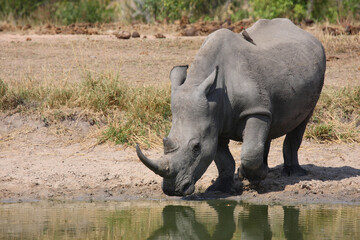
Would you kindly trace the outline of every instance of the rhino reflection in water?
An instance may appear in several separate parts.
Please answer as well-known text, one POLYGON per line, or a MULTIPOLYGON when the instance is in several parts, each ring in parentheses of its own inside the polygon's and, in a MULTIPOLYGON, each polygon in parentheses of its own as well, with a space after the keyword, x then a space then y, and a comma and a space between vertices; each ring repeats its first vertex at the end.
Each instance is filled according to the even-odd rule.
POLYGON ((176 206, 170 205, 163 208, 163 226, 159 229, 152 233, 148 240, 153 239, 199 239, 232 239, 234 233, 236 229, 234 218, 234 210, 237 204, 235 201, 226 201, 216 202, 208 201, 208 204, 216 211, 218 219, 214 233, 210 234, 205 226, 197 221, 195 211, 192 207, 186 206, 176 206))
MULTIPOLYGON (((217 224, 212 234, 210 234, 204 223, 201 223, 197 220, 196 209, 189 206, 179 206, 169 205, 163 208, 162 214, 163 220, 163 226, 155 231, 147 238, 148 240, 163 239, 215 239, 227 240, 235 238, 238 239, 240 235, 242 239, 271 239, 279 234, 285 236, 286 239, 303 239, 303 234, 299 222, 299 209, 291 206, 283 206, 283 232, 277 232, 273 233, 270 224, 271 220, 276 221, 276 216, 269 216, 269 206, 265 205, 238 204, 236 201, 217 201, 211 200, 206 203, 215 210, 217 216, 217 220, 213 219, 217 224), (242 208, 239 214, 234 216, 235 209, 238 205, 242 208), (236 218, 238 223, 236 228, 236 218)), ((213 218, 206 217, 207 221, 211 221, 213 218)))
POLYGON ((169 134, 164 140, 164 156, 155 161, 145 157, 137 145, 137 155, 145 165, 157 174, 163 177, 163 192, 168 195, 188 195, 194 192, 195 184, 214 159, 220 175, 208 191, 233 192, 235 163, 227 145, 230 139, 243 142, 241 153, 241 164, 238 170, 239 177, 256 183, 265 178, 268 171, 267 159, 271 140, 286 135, 283 148, 284 164, 284 174, 289 175, 305 175, 306 171, 298 165, 298 152, 306 126, 320 95, 322 89, 326 64, 325 52, 320 42, 310 34, 296 26, 288 19, 274 19, 272 20, 259 20, 243 34, 237 34, 225 29, 218 30, 207 37, 196 56, 194 62, 188 70, 187 66, 174 67, 170 72, 171 88, 172 127, 169 134))

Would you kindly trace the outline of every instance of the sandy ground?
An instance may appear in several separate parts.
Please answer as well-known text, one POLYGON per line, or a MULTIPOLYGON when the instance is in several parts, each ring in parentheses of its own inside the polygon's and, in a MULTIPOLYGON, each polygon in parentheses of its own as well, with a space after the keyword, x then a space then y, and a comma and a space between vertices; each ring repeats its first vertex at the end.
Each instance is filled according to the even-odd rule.
MULTIPOLYGON (((161 178, 152 173, 137 159, 134 148, 108 144, 97 145, 97 139, 93 137, 99 129, 82 120, 68 120, 59 125, 47 126, 40 117, 18 112, 2 112, 0 116, 0 201, 19 201, 45 199, 72 199, 89 200, 147 198, 168 198, 161 191, 161 178)), ((111 72, 118 72, 123 79, 133 84, 150 84, 155 85, 168 83, 168 75, 173 65, 190 64, 205 37, 180 37, 170 33, 165 39, 146 38, 123 40, 116 39, 113 35, 39 35, 19 33, 0 33, 0 78, 8 83, 21 82, 30 77, 33 81, 79 81, 87 71, 98 73, 111 72)), ((304 141, 299 153, 300 163, 310 173, 303 177, 287 177, 281 175, 282 153, 282 138, 273 142, 269 156, 270 173, 257 189, 245 188, 242 194, 231 198, 253 202, 280 203, 336 202, 360 204, 360 144, 320 144, 304 141)), ((350 54, 337 54, 335 58, 329 61, 326 76, 326 85, 335 87, 359 84, 360 66, 360 53, 356 52, 350 54)), ((217 171, 213 163, 197 185, 197 192, 203 192, 217 176, 217 171)), ((240 163, 241 144, 231 143, 231 149, 238 167, 240 163)), ((154 159, 162 154, 162 149, 152 149, 144 152, 154 159)), ((225 197, 221 195, 194 194, 190 199, 200 199, 206 197, 225 197)))

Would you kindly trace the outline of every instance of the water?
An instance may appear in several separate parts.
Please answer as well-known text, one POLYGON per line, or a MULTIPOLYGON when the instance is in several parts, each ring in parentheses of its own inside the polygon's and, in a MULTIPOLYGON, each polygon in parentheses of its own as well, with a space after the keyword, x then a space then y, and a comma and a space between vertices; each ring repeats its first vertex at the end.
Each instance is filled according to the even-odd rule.
POLYGON ((92 202, 70 202, 64 203, 44 202, 22 203, 6 203, 0 204, 0 239, 149 239, 315 239, 360 239, 360 206, 342 205, 299 205, 295 206, 265 205, 254 205, 225 200, 193 201, 137 201, 92 202))

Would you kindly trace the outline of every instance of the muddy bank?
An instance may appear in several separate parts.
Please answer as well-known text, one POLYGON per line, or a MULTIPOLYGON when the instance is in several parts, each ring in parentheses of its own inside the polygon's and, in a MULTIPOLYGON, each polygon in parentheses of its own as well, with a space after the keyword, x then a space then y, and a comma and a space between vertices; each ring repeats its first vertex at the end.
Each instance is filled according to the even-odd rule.
MULTIPOLYGON (((170 198, 162 193, 161 186, 162 179, 146 168, 137 158, 134 148, 107 144, 97 145, 97 139, 89 137, 88 132, 95 131, 94 127, 85 123, 69 123, 62 129, 68 129, 59 135, 60 126, 47 126, 39 120, 19 114, 8 116, 1 115, 0 170, 0 200, 5 201, 45 200, 51 199, 62 200, 100 200, 146 198, 157 199, 170 198)), ((216 167, 213 163, 196 185, 196 193, 186 199, 196 199, 226 197, 252 202, 273 203, 353 203, 360 204, 360 144, 320 144, 304 141, 299 153, 300 164, 310 173, 303 177, 289 177, 281 175, 282 165, 282 139, 277 139, 272 145, 269 156, 270 171, 267 178, 255 189, 249 188, 245 185, 242 194, 238 196, 210 195, 200 194, 216 179, 217 173, 216 167)), ((231 143, 230 147, 238 167, 240 163, 241 144, 231 143)), ((162 154, 162 149, 153 149, 144 152, 151 157, 156 158, 162 154)))

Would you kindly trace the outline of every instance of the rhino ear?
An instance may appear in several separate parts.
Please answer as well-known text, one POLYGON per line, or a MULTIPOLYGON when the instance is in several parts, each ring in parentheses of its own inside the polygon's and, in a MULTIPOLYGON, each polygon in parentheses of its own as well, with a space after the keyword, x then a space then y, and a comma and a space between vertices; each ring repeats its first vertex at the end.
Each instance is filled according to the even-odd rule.
POLYGON ((175 88, 180 86, 185 82, 187 75, 188 64, 183 66, 177 66, 173 67, 173 68, 170 73, 170 77, 172 88, 175 88))
POLYGON ((217 65, 215 69, 198 87, 198 91, 206 96, 213 91, 216 87, 218 72, 219 68, 217 65))

